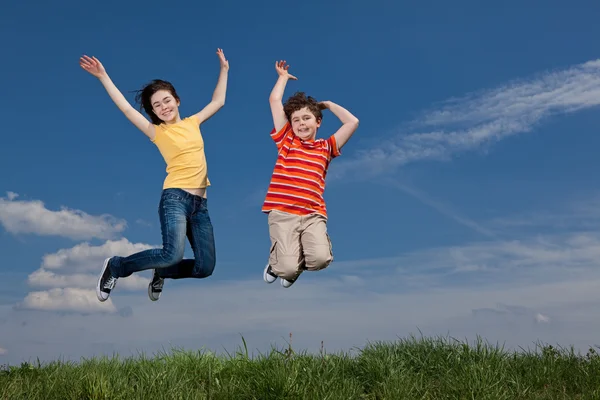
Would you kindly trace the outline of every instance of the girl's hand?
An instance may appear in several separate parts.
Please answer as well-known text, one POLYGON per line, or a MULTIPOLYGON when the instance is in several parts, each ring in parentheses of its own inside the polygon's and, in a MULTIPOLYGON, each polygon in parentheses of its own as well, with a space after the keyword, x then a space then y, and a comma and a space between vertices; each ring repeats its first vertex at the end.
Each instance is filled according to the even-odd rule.
POLYGON ((298 79, 294 76, 288 73, 289 65, 285 65, 286 61, 282 60, 283 61, 276 62, 275 66, 277 73, 281 76, 283 76, 293 80, 297 80, 298 79))
POLYGON ((229 68, 229 64, 225 57, 223 50, 219 48, 218 50, 217 48, 217 54, 219 57, 221 68, 222 69, 228 70, 229 68))
POLYGON ((105 70, 101 62, 95 57, 90 57, 85 55, 80 58, 80 66, 85 70, 97 78, 100 78, 107 75, 105 70))

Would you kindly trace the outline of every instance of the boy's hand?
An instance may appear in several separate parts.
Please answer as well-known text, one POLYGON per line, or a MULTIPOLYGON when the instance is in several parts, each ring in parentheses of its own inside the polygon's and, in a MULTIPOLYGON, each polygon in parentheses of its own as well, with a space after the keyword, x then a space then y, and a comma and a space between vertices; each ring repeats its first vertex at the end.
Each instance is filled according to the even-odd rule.
POLYGON ((100 61, 95 57, 90 57, 84 54, 80 59, 80 66, 86 71, 97 78, 100 78, 107 75, 105 69, 100 61))
POLYGON ((330 108, 331 102, 329 101, 322 101, 318 103, 319 107, 321 110, 328 109, 330 108))
POLYGON ((298 79, 294 76, 288 73, 289 65, 285 65, 286 60, 281 60, 283 61, 276 62, 275 66, 277 73, 281 76, 286 77, 293 80, 297 80, 298 79))
POLYGON ((229 68, 229 64, 225 57, 223 50, 219 48, 218 50, 217 48, 217 54, 219 57, 221 68, 221 69, 228 70, 229 68))

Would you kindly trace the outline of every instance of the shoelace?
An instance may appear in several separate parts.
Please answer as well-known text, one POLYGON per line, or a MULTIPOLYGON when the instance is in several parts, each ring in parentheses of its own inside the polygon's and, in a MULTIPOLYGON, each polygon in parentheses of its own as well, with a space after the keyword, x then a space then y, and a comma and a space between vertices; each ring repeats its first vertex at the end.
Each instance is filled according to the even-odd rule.
POLYGON ((152 283, 152 287, 156 289, 161 289, 163 285, 164 281, 162 278, 158 278, 152 283))
POLYGON ((117 279, 111 276, 111 277, 108 278, 104 285, 104 288, 107 289, 113 289, 116 283, 117 279))

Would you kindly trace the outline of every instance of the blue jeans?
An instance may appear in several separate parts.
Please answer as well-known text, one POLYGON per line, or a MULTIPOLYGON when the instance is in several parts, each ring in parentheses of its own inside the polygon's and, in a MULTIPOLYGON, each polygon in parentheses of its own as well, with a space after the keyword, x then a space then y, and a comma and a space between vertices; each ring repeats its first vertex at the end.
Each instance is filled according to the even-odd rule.
POLYGON ((135 272, 150 269, 156 269, 158 274, 161 278, 179 279, 184 278, 206 278, 212 274, 216 263, 215 247, 212 223, 209 216, 206 198, 191 194, 183 190, 169 188, 162 191, 159 207, 159 213, 163 245, 162 249, 151 249, 139 252, 126 257, 113 257, 110 262, 111 275, 118 278, 127 277, 135 272), (186 235, 190 243, 194 254, 194 259, 183 259, 186 235))

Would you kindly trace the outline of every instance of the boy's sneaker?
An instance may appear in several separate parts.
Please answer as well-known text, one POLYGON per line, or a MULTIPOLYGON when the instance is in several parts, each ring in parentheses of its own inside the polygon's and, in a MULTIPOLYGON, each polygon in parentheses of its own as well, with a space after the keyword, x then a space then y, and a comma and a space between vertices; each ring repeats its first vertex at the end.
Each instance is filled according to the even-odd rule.
POLYGON ((159 277, 159 276, 156 269, 155 268, 153 275, 153 277, 151 281, 148 286, 148 293, 150 300, 155 301, 159 300, 159 298, 161 294, 164 283, 164 278, 159 277))
POLYGON ((265 282, 270 284, 271 283, 275 282, 275 281, 278 277, 278 276, 274 274, 269 264, 268 263, 264 270, 263 274, 263 278, 265 282))
POLYGON ((112 289, 116 286, 117 278, 113 277, 110 271, 110 257, 105 259, 100 277, 98 279, 96 291, 98 300, 102 302, 106 301, 110 295, 112 289))
POLYGON ((287 280, 283 278, 281 278, 281 286, 285 288, 288 288, 294 284, 297 279, 297 278, 293 280, 287 280))

